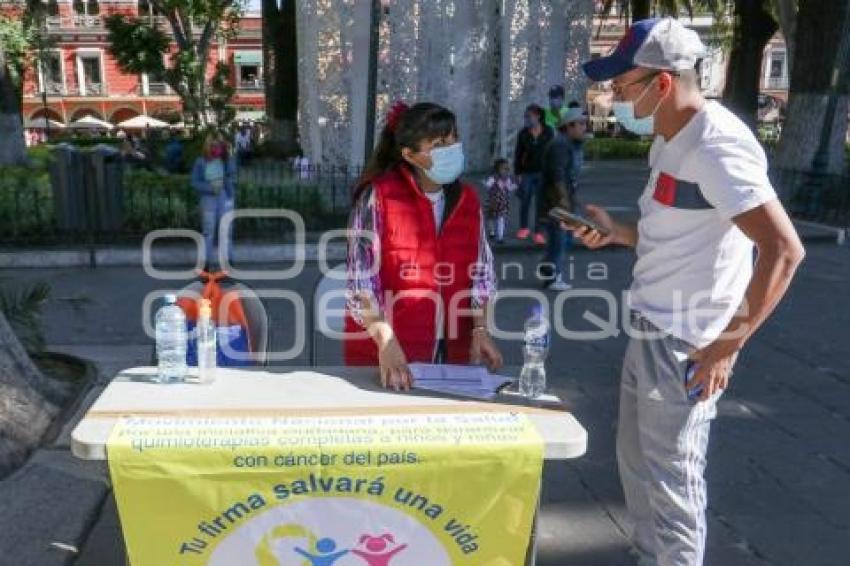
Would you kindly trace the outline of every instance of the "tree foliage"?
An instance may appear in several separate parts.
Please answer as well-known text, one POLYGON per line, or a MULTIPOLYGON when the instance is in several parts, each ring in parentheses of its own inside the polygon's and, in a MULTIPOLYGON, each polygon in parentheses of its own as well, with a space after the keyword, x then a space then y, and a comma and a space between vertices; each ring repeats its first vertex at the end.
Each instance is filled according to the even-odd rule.
POLYGON ((39 0, 14 0, 4 2, 6 9, 0 20, 0 141, 0 165, 22 164, 26 162, 26 157, 21 115, 23 88, 26 69, 33 67, 35 60, 44 55, 50 44, 45 26, 46 4, 39 0))
POLYGON ((18 18, 8 17, 4 15, 0 15, 0 42, 3 46, 5 53, 7 65, 14 74, 13 79, 19 85, 22 81, 23 72, 30 54, 30 46, 32 41, 30 32, 24 28, 23 21, 18 18))
POLYGON ((234 108, 230 106, 230 102, 235 93, 235 89, 232 85, 231 78, 231 70, 229 66, 219 61, 216 66, 214 74, 210 82, 211 88, 211 93, 209 101, 209 105, 215 117, 216 123, 222 126, 230 123, 234 120, 236 112, 234 108))
POLYGON ((121 15, 109 16, 105 22, 109 35, 109 50, 123 72, 133 74, 146 73, 154 79, 166 82, 182 100, 184 111, 195 127, 208 126, 213 114, 223 114, 210 103, 220 105, 222 100, 227 99, 227 83, 221 81, 221 72, 217 69, 211 78, 207 73, 210 49, 215 39, 229 39, 236 35, 240 18, 244 12, 245 0, 150 0, 151 7, 168 23, 168 32, 159 28, 159 20, 145 17, 133 18, 121 15), (174 52, 169 52, 172 40, 176 48, 174 52))
POLYGON ((156 26, 144 25, 137 19, 133 20, 121 15, 114 15, 106 18, 105 24, 110 33, 108 50, 123 71, 132 74, 148 73, 152 78, 163 79, 165 71, 164 55, 167 53, 170 42, 168 35, 156 26))
POLYGON ((46 52, 55 43, 49 36, 46 31, 44 19, 46 15, 44 4, 36 0, 20 1, 6 2, 13 6, 0 16, 0 47, 4 52, 5 61, 9 68, 10 76, 15 82, 16 90, 21 91, 27 68, 33 69, 39 60, 43 59, 46 52))

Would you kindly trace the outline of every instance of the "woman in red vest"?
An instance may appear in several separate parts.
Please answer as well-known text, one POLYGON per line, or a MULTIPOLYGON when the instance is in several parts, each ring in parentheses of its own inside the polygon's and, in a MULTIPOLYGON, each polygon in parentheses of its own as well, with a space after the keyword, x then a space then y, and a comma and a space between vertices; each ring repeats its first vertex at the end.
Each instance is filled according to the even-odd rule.
POLYGON ((454 113, 434 103, 420 103, 411 107, 397 102, 390 112, 381 139, 355 190, 355 202, 350 221, 345 353, 346 364, 379 366, 382 385, 407 391, 413 383, 408 362, 475 364, 484 362, 492 371, 500 367, 503 360, 486 327, 487 310, 496 290, 493 256, 487 241, 480 203, 474 188, 458 180, 465 164, 454 113))

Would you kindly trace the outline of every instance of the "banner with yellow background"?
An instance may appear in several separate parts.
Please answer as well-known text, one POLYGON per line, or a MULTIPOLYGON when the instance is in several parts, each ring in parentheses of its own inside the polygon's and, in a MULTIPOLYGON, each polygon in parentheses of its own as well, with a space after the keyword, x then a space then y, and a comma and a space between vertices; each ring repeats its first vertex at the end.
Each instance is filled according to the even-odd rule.
POLYGON ((301 417, 221 418, 150 417, 121 419, 108 442, 108 461, 130 561, 133 566, 438 566, 447 565, 510 566, 524 563, 541 481, 543 445, 533 426, 523 414, 483 413, 301 417))

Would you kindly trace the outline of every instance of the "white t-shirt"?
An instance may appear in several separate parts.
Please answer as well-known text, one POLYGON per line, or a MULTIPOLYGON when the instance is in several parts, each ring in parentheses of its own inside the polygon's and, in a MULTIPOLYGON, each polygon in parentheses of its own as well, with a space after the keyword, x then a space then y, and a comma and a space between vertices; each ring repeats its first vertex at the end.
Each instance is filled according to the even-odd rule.
POLYGON ((649 159, 651 170, 649 181, 639 201, 641 216, 638 226, 637 259, 633 273, 634 279, 628 297, 629 306, 640 313, 656 326, 698 348, 705 346, 721 334, 741 304, 752 274, 754 245, 732 221, 734 217, 777 198, 767 175, 767 161, 763 149, 746 125, 720 104, 709 101, 669 142, 658 136, 651 147, 649 159))
POLYGON ((425 192, 425 194, 431 203, 437 233, 440 232, 442 222, 445 209, 445 194, 442 188, 435 192, 425 192))
MULTIPOLYGON (((429 200, 432 206, 436 231, 439 234, 441 228, 445 207, 445 193, 442 188, 435 192, 423 192, 429 200)), ((438 307, 437 312, 436 326, 437 332, 436 340, 440 341, 443 337, 443 317, 442 310, 438 307)))

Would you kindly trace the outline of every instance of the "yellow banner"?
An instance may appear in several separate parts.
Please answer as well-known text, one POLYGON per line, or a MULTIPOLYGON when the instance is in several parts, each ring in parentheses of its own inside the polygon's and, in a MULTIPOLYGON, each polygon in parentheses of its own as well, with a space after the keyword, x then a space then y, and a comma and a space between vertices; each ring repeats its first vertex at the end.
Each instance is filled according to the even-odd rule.
POLYGON ((389 415, 272 418, 209 418, 155 417, 122 419, 114 429, 108 444, 109 466, 131 564, 135 566, 205 565, 220 566, 436 566, 448 565, 505 566, 523 565, 541 481, 543 445, 533 425, 521 414, 483 413, 479 414, 389 415))

